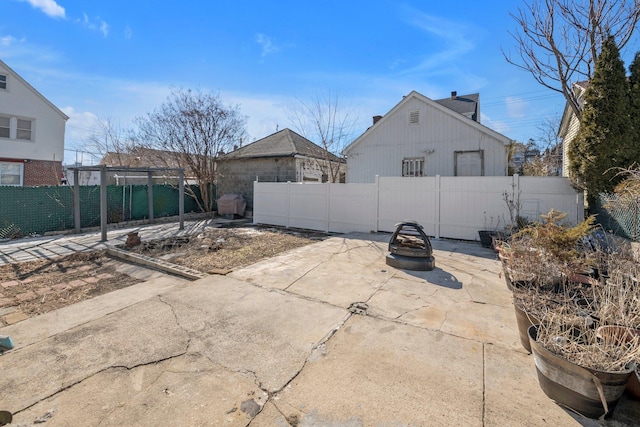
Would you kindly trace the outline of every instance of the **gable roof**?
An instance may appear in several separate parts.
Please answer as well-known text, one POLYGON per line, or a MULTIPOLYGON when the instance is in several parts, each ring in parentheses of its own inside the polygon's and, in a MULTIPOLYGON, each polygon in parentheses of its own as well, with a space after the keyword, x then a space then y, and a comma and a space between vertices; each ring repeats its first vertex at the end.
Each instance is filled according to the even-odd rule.
POLYGON ((450 116, 455 119, 460 121, 464 125, 470 126, 501 141, 505 146, 511 143, 512 140, 496 131, 468 118, 449 108, 421 94, 414 90, 407 95, 386 114, 344 149, 344 152, 347 153, 355 147, 376 129, 384 124, 386 120, 412 99, 417 99, 450 116))
POLYGON ((293 157, 297 155, 340 162, 344 161, 343 160, 288 128, 286 128, 233 151, 223 156, 224 159, 264 158, 287 157, 293 157))
POLYGON ((64 118, 65 121, 69 119, 69 116, 68 116, 52 103, 39 92, 10 67, 6 63, 0 59, 0 66, 4 68, 16 79, 20 82, 30 90, 38 97, 60 115, 64 118))
POLYGON ((452 97, 435 100, 435 102, 461 114, 475 121, 480 122, 479 111, 479 93, 470 94, 468 95, 457 96, 456 92, 452 92, 452 97))

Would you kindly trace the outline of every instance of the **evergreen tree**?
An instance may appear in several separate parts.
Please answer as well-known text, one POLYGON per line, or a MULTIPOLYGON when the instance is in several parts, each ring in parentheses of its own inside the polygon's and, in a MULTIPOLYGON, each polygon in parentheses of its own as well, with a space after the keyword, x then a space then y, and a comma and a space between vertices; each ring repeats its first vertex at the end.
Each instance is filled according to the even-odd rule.
POLYGON ((626 150, 627 157, 626 161, 627 167, 631 167, 634 163, 640 163, 640 52, 637 52, 631 65, 629 68, 630 73, 629 80, 629 91, 630 117, 632 129, 631 145, 627 151, 626 150))
POLYGON ((584 104, 578 133, 571 146, 569 154, 571 179, 575 186, 587 191, 588 200, 593 201, 599 193, 612 191, 619 180, 617 167, 627 167, 628 157, 627 151, 632 147, 633 135, 630 114, 628 83, 623 62, 613 37, 608 37, 603 44, 595 66, 595 70, 584 97, 584 104))

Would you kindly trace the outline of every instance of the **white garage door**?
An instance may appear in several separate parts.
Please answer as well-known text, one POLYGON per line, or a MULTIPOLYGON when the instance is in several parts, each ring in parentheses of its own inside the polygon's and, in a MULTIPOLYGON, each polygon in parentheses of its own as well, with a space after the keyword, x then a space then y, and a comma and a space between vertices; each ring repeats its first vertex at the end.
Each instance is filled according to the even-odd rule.
POLYGON ((461 151, 455 153, 455 162, 456 176, 483 176, 483 153, 481 149, 477 151, 461 151))

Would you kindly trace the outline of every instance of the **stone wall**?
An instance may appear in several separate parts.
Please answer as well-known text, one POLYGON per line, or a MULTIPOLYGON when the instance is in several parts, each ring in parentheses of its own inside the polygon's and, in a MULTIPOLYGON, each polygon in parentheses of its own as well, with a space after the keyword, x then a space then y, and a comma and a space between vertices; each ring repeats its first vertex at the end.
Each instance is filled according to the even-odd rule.
POLYGON ((227 194, 241 194, 247 202, 247 207, 253 210, 253 182, 257 179, 261 182, 285 182, 289 181, 293 182, 297 182, 296 167, 296 160, 292 157, 286 158, 268 158, 248 159, 226 160, 218 164, 218 197, 227 194))

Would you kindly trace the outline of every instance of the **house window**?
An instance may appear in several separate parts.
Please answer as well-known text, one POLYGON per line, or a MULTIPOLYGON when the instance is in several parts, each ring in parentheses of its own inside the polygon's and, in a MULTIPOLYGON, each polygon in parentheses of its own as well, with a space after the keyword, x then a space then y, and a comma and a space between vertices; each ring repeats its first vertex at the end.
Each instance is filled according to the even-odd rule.
POLYGON ((0 74, 0 89, 5 90, 6 90, 7 86, 7 76, 2 74, 0 74))
POLYGON ((406 158, 403 160, 402 171, 402 177, 420 177, 424 176, 425 162, 424 156, 420 158, 406 158))
POLYGON ((17 133, 16 135, 17 139, 30 140, 32 139, 32 120, 17 119, 17 133))
POLYGON ((7 138, 11 137, 10 136, 10 126, 11 118, 7 117, 0 116, 0 137, 7 138))
POLYGON ((18 163, 0 162, 0 185, 4 185, 21 186, 23 181, 23 163, 18 163))
POLYGON ((420 114, 419 110, 409 111, 409 124, 419 124, 420 114))

